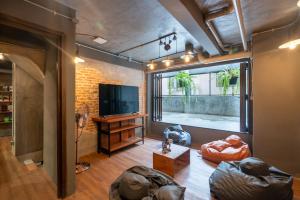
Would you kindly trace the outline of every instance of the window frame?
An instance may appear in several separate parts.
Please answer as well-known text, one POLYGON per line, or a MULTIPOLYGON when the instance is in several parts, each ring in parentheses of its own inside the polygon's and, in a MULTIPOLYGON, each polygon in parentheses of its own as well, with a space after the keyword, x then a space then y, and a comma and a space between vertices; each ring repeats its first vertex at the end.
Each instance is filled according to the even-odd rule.
MULTIPOLYGON (((211 64, 207 65, 190 67, 164 71, 163 72, 153 73, 151 78, 152 82, 152 91, 153 93, 153 78, 159 74, 161 79, 163 78, 162 73, 180 71, 190 69, 194 69, 207 67, 211 67, 219 65, 233 64, 240 63, 240 95, 239 93, 240 99, 240 131, 234 131, 203 127, 190 125, 184 125, 187 126, 215 130, 242 133, 247 133, 252 134, 252 121, 253 111, 252 107, 253 103, 251 96, 252 96, 252 64, 250 59, 240 59, 234 61, 218 63, 216 64, 211 64)), ((159 104, 160 106, 158 117, 153 117, 154 110, 153 107, 154 98, 152 92, 152 122, 169 123, 162 121, 162 103, 159 104)), ((162 95, 162 89, 158 89, 160 96, 157 96, 156 99, 162 101, 162 96, 185 96, 183 95, 162 95)), ((211 73, 217 73, 217 71, 213 72, 210 72, 210 78, 209 84, 211 85, 211 77, 211 73)), ((211 91, 209 96, 221 96, 217 95, 211 94, 211 91)), ((160 79, 159 83, 161 88, 162 81, 160 79)), ((193 96, 202 96, 200 95, 190 95, 193 96)), ((209 88, 210 91, 212 89, 210 85, 209 88)), ((198 73, 201 74, 208 74, 206 73, 198 73)), ((197 74, 191 74, 194 75, 199 75, 197 74)), ((174 77, 173 75, 169 77, 174 77)))

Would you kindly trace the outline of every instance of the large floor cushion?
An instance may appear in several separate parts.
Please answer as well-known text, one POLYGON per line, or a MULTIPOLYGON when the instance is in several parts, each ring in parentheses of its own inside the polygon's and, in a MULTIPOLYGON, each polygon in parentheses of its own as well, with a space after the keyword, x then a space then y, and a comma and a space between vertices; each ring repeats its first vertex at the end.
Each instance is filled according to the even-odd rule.
POLYGON ((249 147, 246 143, 242 141, 240 137, 235 135, 231 135, 224 140, 219 140, 207 143, 207 144, 202 144, 200 153, 204 159, 211 161, 218 164, 222 161, 238 161, 248 157, 251 155, 249 147))
POLYGON ((174 144, 176 144, 184 146, 190 146, 191 144, 191 138, 190 133, 187 132, 182 129, 181 125, 174 125, 169 127, 164 130, 164 138, 167 139, 172 139, 174 144))
POLYGON ((293 192, 292 188, 293 180, 292 176, 274 167, 268 165, 262 161, 256 158, 247 158, 241 161, 221 162, 221 163, 209 178, 210 189, 212 193, 217 199, 222 200, 293 200, 293 192))
POLYGON ((143 166, 136 166, 127 170, 112 183, 109 194, 109 199, 112 200, 183 200, 184 196, 185 188, 181 186, 177 183, 169 176, 159 171, 143 166))

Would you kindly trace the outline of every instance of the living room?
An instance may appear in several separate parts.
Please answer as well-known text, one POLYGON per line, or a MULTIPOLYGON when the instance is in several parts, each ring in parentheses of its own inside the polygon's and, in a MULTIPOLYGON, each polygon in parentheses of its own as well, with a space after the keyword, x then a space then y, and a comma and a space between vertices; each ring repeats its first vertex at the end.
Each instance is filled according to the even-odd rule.
POLYGON ((0 122, 6 125, 5 135, 0 135, 0 169, 3 173, 0 177, 0 199, 112 199, 248 199, 300 199, 300 177, 299 142, 300 135, 299 76, 300 0, 267 0, 257 1, 235 0, 116 0, 107 1, 53 0, 3 0, 0 9, 0 78, 5 73, 10 75, 10 82, 0 83, 1 93, 0 103, 6 104, 6 93, 12 93, 12 108, 0 107, 0 122), (44 90, 34 89, 24 77, 16 77, 16 66, 20 67, 36 81, 40 80, 44 90), (27 151, 25 156, 19 156, 14 150, 14 144, 27 151), (24 107, 14 105, 22 93, 24 107), (3 66, 6 62, 12 64, 9 74, 3 66), (17 92, 19 83, 25 83, 21 93, 17 92), (37 126, 41 128, 35 135, 31 128, 37 126), (38 149, 32 147, 38 144, 44 144, 38 149), (29 99, 33 100, 28 104, 24 104, 29 99))

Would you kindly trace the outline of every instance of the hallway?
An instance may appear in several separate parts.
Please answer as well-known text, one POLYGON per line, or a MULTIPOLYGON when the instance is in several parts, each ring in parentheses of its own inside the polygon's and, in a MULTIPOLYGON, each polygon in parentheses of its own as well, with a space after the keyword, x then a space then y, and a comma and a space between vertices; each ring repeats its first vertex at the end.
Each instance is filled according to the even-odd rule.
POLYGON ((0 199, 7 200, 18 200, 22 199, 27 200, 41 200, 39 199, 48 200, 52 200, 56 199, 56 193, 55 186, 51 182, 46 174, 42 169, 38 169, 30 171, 16 159, 13 155, 11 151, 10 141, 12 137, 0 137, 0 193, 1 195, 0 199))

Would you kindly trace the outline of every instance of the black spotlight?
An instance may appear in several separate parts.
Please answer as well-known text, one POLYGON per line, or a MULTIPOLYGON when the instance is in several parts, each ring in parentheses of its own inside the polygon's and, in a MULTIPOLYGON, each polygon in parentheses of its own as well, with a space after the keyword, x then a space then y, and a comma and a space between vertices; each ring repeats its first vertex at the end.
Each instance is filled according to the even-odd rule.
POLYGON ((173 39, 174 41, 178 39, 177 38, 176 34, 174 34, 173 39))
POLYGON ((171 47, 170 44, 165 44, 164 48, 166 51, 170 50, 171 47))

